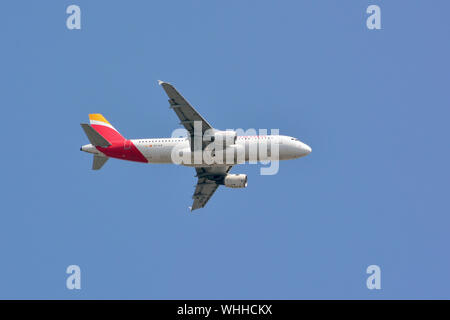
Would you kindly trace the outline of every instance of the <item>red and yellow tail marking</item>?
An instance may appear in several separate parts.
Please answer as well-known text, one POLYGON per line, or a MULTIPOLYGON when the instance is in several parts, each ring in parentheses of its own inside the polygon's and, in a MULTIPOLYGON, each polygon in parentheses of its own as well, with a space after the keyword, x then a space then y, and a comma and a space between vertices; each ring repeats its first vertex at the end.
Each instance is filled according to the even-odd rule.
POLYGON ((89 114, 90 123, 93 128, 109 142, 111 143, 111 146, 104 148, 96 146, 96 148, 107 156, 120 159, 141 162, 149 162, 145 157, 131 141, 126 139, 104 118, 102 114, 89 114))
POLYGON ((93 124, 106 126, 111 128, 117 131, 103 116, 102 114, 89 114, 90 124, 93 125, 93 124))
POLYGON ((115 141, 121 141, 126 139, 106 120, 102 114, 89 114, 90 123, 93 128, 105 138, 105 139, 111 143, 115 141))

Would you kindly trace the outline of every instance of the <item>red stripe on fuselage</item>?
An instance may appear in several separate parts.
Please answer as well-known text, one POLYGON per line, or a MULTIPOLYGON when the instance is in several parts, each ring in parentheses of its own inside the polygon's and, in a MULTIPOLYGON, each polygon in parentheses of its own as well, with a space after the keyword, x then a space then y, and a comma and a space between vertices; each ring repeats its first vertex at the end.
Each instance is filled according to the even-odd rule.
POLYGON ((124 160, 147 163, 148 161, 144 156, 130 140, 125 139, 122 141, 117 141, 112 143, 112 145, 106 148, 96 146, 96 148, 107 156, 110 157, 124 160))
POLYGON ((120 133, 113 129, 109 127, 101 125, 92 124, 91 126, 111 144, 110 146, 105 148, 96 146, 97 149, 109 157, 125 160, 140 162, 149 162, 144 156, 131 141, 124 138, 120 133))

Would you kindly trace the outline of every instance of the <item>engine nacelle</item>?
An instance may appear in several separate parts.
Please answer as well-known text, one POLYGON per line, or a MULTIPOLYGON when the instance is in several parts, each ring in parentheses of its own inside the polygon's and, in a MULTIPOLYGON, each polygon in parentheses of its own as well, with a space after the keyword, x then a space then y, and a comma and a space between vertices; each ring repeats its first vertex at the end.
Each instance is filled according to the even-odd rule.
POLYGON ((226 146, 234 145, 237 139, 237 133, 234 131, 216 131, 214 134, 214 139, 213 139, 216 145, 216 149, 220 149, 228 147, 226 146))
POLYGON ((226 187, 235 188, 243 188, 247 187, 247 175, 243 174, 227 174, 224 179, 224 184, 226 187))

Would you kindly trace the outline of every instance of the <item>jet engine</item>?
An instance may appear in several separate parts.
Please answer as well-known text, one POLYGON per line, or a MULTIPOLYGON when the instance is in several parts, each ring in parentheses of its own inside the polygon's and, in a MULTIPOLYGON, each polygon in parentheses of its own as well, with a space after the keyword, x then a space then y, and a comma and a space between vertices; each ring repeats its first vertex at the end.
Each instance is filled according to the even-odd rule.
POLYGON ((226 187, 235 188, 243 188, 247 187, 247 175, 243 174, 227 174, 224 179, 224 184, 226 187))

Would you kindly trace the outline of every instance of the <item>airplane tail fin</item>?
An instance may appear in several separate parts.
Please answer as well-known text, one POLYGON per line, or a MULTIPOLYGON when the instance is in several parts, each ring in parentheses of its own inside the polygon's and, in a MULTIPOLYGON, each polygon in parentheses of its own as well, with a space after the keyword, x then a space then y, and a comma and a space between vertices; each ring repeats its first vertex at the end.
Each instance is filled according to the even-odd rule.
POLYGON ((106 148, 110 146, 114 143, 120 143, 127 140, 100 114, 89 114, 90 124, 85 123, 81 124, 81 128, 82 127, 91 144, 81 147, 81 150, 87 152, 94 153, 92 168, 94 170, 98 170, 102 168, 109 158, 101 153, 97 152, 97 147, 106 148))
POLYGON ((107 141, 111 144, 114 141, 119 142, 125 140, 125 139, 108 121, 104 118, 102 114, 89 114, 90 123, 90 127, 91 127, 100 135, 107 141))
POLYGON ((98 155, 94 155, 93 159, 92 170, 97 170, 101 169, 104 164, 106 163, 109 158, 107 157, 100 156, 98 155))
POLYGON ((107 147, 111 145, 105 138, 94 129, 91 125, 87 124, 80 124, 83 129, 86 135, 93 146, 107 147))

